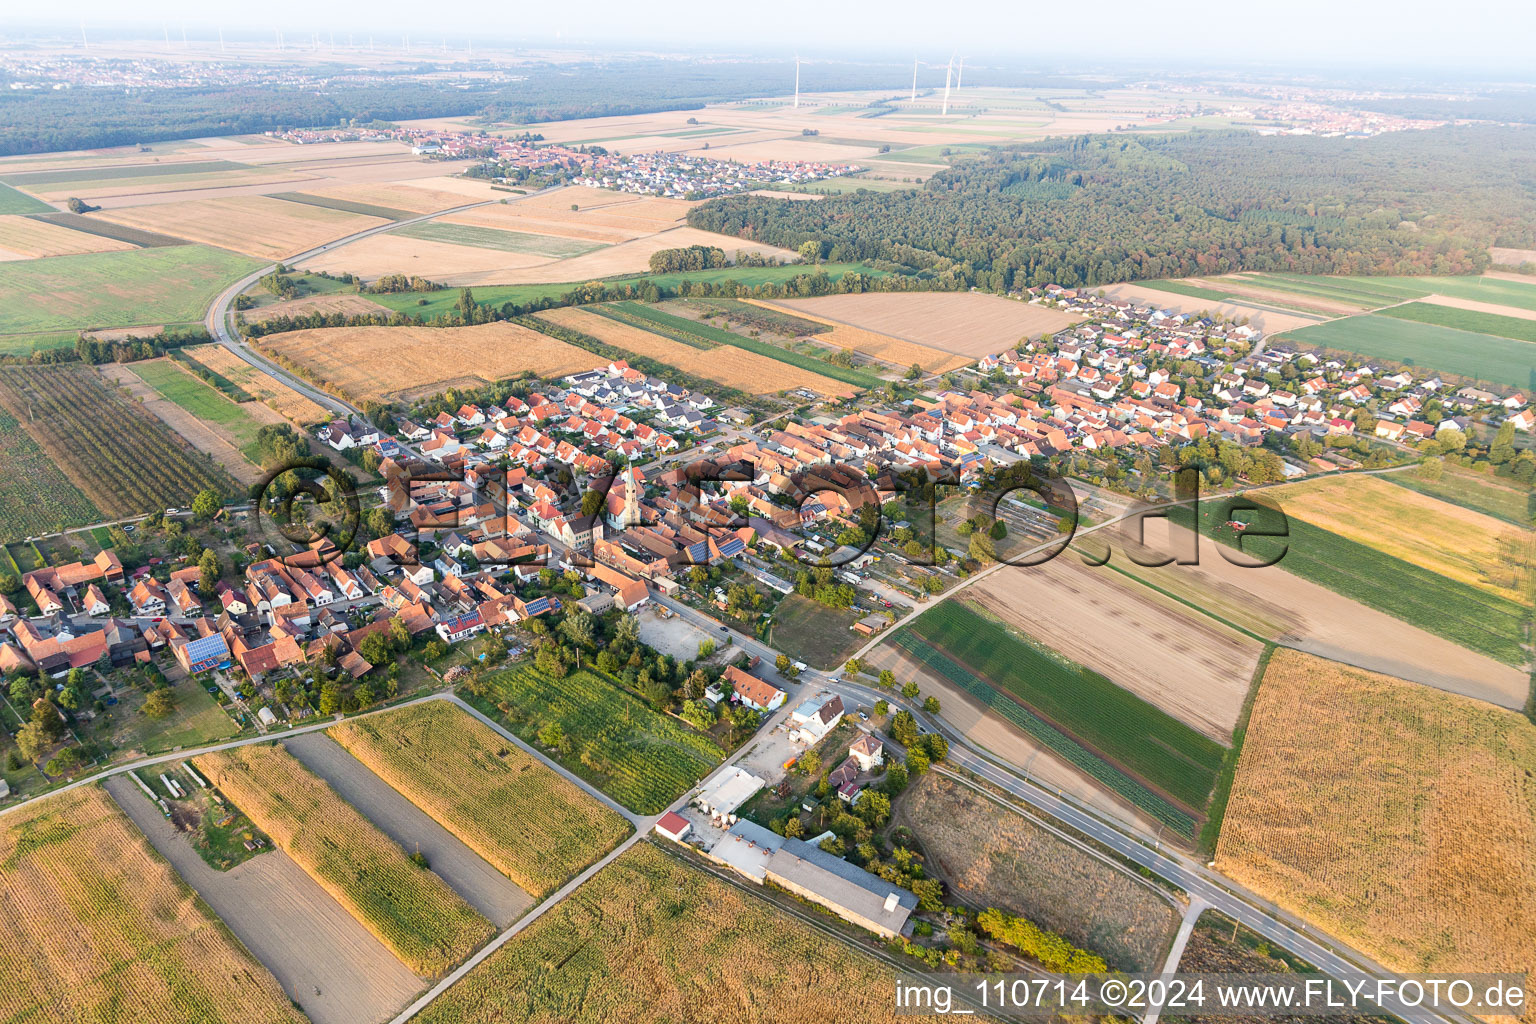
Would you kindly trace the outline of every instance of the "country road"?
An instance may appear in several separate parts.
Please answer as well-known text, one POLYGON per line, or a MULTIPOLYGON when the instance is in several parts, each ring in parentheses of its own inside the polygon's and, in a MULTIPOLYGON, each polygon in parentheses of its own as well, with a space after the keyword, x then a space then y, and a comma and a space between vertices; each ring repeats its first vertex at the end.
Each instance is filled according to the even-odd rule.
MULTIPOLYGON (((362 411, 348 402, 315 387, 264 356, 243 342, 234 325, 233 303, 239 294, 276 269, 278 264, 273 263, 254 271, 232 284, 216 297, 205 319, 206 326, 212 336, 238 358, 281 381, 294 390, 339 416, 363 416, 362 411)), ((298 254, 281 262, 288 266, 295 266, 318 255, 375 235, 457 213, 503 202, 500 198, 476 202, 371 227, 298 254)), ((526 199, 550 190, 542 189, 517 198, 526 199)))

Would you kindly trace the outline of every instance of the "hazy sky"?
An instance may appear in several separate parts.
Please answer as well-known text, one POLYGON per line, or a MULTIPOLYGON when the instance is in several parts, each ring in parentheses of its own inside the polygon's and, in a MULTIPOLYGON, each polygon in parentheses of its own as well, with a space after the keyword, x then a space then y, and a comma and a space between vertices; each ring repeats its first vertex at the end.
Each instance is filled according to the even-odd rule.
POLYGON ((568 0, 558 3, 509 3, 504 0, 269 0, 256 4, 211 0, 78 0, 37 12, 37 17, 117 26, 142 25, 145 37, 159 36, 165 22, 211 33, 215 26, 268 31, 280 26, 293 37, 312 32, 413 33, 424 39, 476 37, 531 45, 559 40, 604 45, 706 47, 761 53, 782 49, 848 56, 948 53, 953 50, 996 56, 1019 55, 1046 61, 1066 56, 1145 57, 1148 62, 1173 66, 1256 62, 1297 65, 1419 65, 1531 69, 1536 31, 1536 5, 1527 0, 1486 0, 1456 5, 1420 0, 1291 0, 1285 3, 1220 3, 1191 0, 1100 0, 1091 4, 994 0, 788 3, 769 5, 713 0, 674 0, 660 5, 623 0, 568 0))

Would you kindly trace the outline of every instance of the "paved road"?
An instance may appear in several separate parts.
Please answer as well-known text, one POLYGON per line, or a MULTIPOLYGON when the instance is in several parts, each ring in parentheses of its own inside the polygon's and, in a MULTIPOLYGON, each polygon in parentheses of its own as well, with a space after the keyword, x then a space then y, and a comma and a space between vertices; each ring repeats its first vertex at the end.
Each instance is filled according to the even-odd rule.
MULTIPOLYGON (((244 344, 234 326, 232 306, 237 296, 276 268, 275 262, 255 271, 232 284, 215 299, 206 317, 206 326, 215 339, 240 359, 276 378, 316 403, 340 416, 362 416, 362 410, 342 399, 316 388, 244 344)), ((374 235, 502 201, 498 198, 473 203, 371 227, 304 252, 284 261, 284 265, 295 266, 321 254, 374 235)), ((535 192, 524 198, 541 193, 535 192)))

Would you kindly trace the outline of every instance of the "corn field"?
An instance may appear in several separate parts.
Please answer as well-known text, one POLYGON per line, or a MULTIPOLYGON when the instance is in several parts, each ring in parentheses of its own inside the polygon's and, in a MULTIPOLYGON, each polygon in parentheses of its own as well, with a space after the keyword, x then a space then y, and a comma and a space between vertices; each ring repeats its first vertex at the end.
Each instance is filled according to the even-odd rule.
POLYGON ((156 1024, 171 1020, 212 1024, 229 1021, 303 1022, 275 980, 224 928, 100 788, 88 785, 0 819, 0 1020, 46 1024, 85 1021, 156 1024))
POLYGON ((742 1024, 862 1024, 897 1020, 891 1004, 892 971, 880 962, 780 912, 759 899, 643 843, 631 849, 486 960, 420 1014, 422 1024, 454 1024, 491 1021, 532 1021, 568 1024, 623 1024, 653 1021, 729 1021, 742 1024))
POLYGON ((1349 942, 1391 969, 1407 971, 1476 970, 1522 972, 1536 971, 1536 726, 1517 712, 1281 648, 1272 656, 1256 699, 1217 849, 1217 867, 1229 876, 1349 942))
POLYGON ((197 757, 194 765, 411 970, 428 977, 442 975, 493 933, 493 927, 437 876, 412 862, 403 850, 282 747, 252 745, 197 757))
POLYGON ((460 709, 445 702, 430 702, 382 715, 348 721, 329 730, 331 735, 361 762, 431 816, 524 890, 540 900, 622 841, 631 831, 626 821, 561 776, 460 709))

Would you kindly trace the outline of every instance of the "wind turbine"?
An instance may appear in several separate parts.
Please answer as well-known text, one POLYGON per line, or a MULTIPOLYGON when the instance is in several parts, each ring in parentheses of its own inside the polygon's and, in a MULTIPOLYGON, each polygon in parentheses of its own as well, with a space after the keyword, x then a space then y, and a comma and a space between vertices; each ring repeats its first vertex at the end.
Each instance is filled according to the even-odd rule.
POLYGON ((952 56, 947 67, 945 89, 941 112, 941 116, 947 116, 947 109, 950 95, 951 85, 951 81, 954 69, 954 57, 952 56))
POLYGON ((798 109, 800 102, 799 98, 800 88, 800 67, 801 61, 797 54, 795 57, 795 89, 793 105, 793 109, 798 109))
POLYGON ((225 47, 224 39, 222 35, 222 28, 221 24, 218 28, 218 35, 220 51, 222 53, 226 52, 225 47))
POLYGON ((918 67, 920 62, 916 59, 914 59, 913 73, 912 78, 910 102, 915 103, 918 67))
POLYGON ((89 49, 89 44, 85 24, 82 19, 80 24, 82 39, 82 43, 83 49, 89 49))
POLYGON ((188 49, 189 45, 185 23, 183 21, 181 28, 183 43, 183 49, 188 49))
POLYGON ((960 91, 963 80, 963 76, 964 62, 966 58, 963 55, 959 60, 958 70, 956 79, 955 90, 956 92, 960 91))

